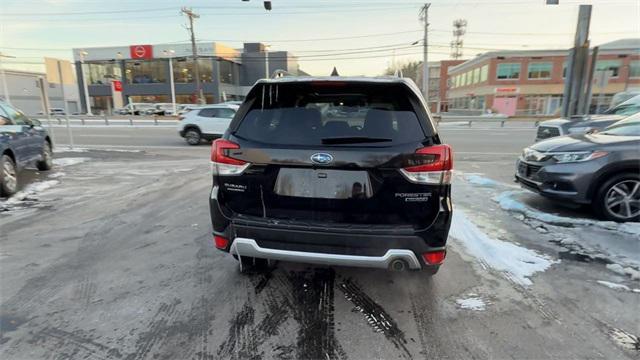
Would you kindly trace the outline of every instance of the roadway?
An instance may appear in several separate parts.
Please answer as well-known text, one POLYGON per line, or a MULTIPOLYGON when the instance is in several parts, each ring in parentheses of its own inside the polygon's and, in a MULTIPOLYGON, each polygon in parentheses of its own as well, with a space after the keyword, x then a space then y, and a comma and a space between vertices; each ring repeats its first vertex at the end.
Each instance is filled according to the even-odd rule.
POLYGON ((456 211, 446 263, 435 277, 427 278, 424 274, 279 263, 267 271, 246 275, 239 274, 237 261, 213 247, 207 202, 210 185, 207 145, 188 147, 172 128, 73 128, 75 143, 92 151, 61 151, 66 139, 62 128, 55 128, 58 164, 52 172, 36 174, 36 180, 52 182, 49 190, 28 192, 23 200, 8 203, 0 214, 0 302, 0 357, 6 359, 415 359, 449 358, 453 359, 562 358, 633 359, 638 357, 639 293, 638 281, 611 270, 611 258, 581 254, 579 244, 600 238, 635 244, 636 238, 600 223, 552 224, 505 210, 494 199, 496 195, 512 195, 525 199, 539 199, 534 194, 520 193, 510 182, 515 156, 532 140, 534 129, 442 126, 442 138, 456 150, 453 203, 456 211), (468 176, 479 175, 497 181, 482 184, 468 176))

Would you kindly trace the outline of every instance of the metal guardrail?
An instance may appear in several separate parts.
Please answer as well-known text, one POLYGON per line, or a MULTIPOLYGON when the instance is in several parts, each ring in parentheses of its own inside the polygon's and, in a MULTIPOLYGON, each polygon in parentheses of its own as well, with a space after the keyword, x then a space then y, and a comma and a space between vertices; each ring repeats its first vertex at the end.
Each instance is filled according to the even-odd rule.
MULTIPOLYGON (((140 125, 148 125, 151 121, 153 125, 168 124, 175 124, 178 118, 174 116, 98 116, 73 115, 67 116, 76 126, 79 120, 81 125, 94 125, 98 123, 102 125, 118 125, 127 124, 134 127, 136 121, 140 125)), ((448 115, 436 114, 432 116, 438 125, 446 123, 466 123, 467 127, 472 127, 474 123, 478 124, 489 123, 500 123, 500 127, 504 127, 507 122, 514 122, 519 121, 509 117, 494 116, 496 117, 482 116, 448 115)), ((66 122, 66 116, 50 116, 52 122, 62 125, 66 122)), ((522 123, 531 122, 536 128, 543 119, 531 119, 531 121, 524 121, 522 123)), ((48 120, 47 117, 39 115, 35 117, 45 124, 48 120)))
MULTIPOLYGON (((69 115, 68 119, 77 125, 79 120, 81 125, 89 125, 99 123, 105 125, 117 124, 120 125, 127 123, 132 126, 135 125, 133 121, 140 123, 148 124, 152 121, 153 125, 158 125, 162 123, 170 123, 172 124, 177 122, 177 117, 173 116, 97 116, 75 115, 69 115)), ((39 116, 34 116, 44 124, 51 120, 52 123, 57 123, 57 125, 61 125, 65 124, 67 117, 65 116, 53 116, 49 117, 38 115, 39 116)))
MULTIPOLYGON (((476 116, 454 115, 443 115, 437 114, 433 116, 435 121, 438 126, 442 123, 466 123, 468 127, 472 127, 472 123, 500 123, 500 127, 504 127, 505 123, 510 122, 514 122, 513 119, 506 116, 476 116)), ((541 120, 535 118, 535 121, 532 121, 533 127, 537 127, 541 120)))

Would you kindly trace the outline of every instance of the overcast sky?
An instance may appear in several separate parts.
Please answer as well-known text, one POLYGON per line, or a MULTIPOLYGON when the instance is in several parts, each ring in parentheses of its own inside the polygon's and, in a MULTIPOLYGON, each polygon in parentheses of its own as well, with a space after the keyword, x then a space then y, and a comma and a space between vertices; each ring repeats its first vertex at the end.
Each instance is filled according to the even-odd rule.
MULTIPOLYGON (((188 32, 184 29, 185 19, 179 12, 181 5, 190 6, 201 15, 195 25, 197 40, 216 41, 240 48, 243 41, 262 41, 272 45, 272 50, 288 50, 299 56, 300 68, 314 75, 328 75, 333 67, 337 67, 341 75, 380 75, 394 58, 398 62, 421 59, 421 44, 410 46, 414 42, 421 39, 423 26, 419 20, 419 10, 423 3, 406 0, 353 0, 273 0, 273 10, 269 13, 262 8, 262 1, 212 0, 179 2, 164 0, 1 0, 0 5, 0 52, 17 57, 3 60, 4 68, 36 69, 44 56, 72 59, 71 48, 176 42, 188 42, 188 32)), ((462 18, 468 21, 464 52, 465 59, 493 49, 519 49, 566 48, 572 45, 579 3, 594 4, 590 34, 594 45, 622 38, 640 38, 640 0, 595 0, 591 1, 561 0, 559 6, 545 6, 545 0, 432 0, 429 16, 430 61, 448 58, 453 20, 462 18)))

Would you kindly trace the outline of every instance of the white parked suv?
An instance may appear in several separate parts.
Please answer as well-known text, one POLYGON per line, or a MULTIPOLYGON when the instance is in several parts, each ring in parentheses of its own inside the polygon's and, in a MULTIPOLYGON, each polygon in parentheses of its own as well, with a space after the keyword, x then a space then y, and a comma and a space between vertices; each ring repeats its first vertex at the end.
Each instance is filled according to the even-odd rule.
POLYGON ((190 145, 198 145, 203 139, 208 140, 212 140, 221 137, 227 129, 239 106, 232 104, 218 104, 214 105, 204 105, 190 111, 179 117, 178 132, 190 145))

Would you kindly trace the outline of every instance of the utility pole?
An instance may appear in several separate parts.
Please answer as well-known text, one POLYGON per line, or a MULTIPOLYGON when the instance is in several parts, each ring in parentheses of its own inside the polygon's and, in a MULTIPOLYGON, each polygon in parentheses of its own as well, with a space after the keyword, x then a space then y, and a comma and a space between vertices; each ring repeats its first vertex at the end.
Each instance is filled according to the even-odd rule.
POLYGON ((423 22, 424 26, 423 51, 423 77, 422 81, 423 85, 423 91, 424 97, 428 107, 429 107, 429 80, 428 57, 428 25, 429 27, 428 18, 428 10, 431 4, 426 2, 420 11, 420 20, 423 22))
POLYGON ((463 19, 458 19, 453 22, 454 31, 453 32, 454 40, 450 43, 451 49, 451 57, 456 60, 462 57, 462 53, 463 41, 462 37, 466 32, 467 20, 463 19))
MULTIPOLYGON (((591 67, 588 75, 586 93, 586 97, 582 105, 582 113, 588 114, 591 106, 592 100, 592 93, 594 77, 595 70, 596 66, 596 62, 599 50, 597 46, 593 48, 591 58, 591 67)), ((599 107, 598 110, 599 113, 599 107)))
POLYGON ((188 17, 189 23, 187 29, 190 33, 190 37, 192 46, 192 53, 194 65, 194 73, 196 80, 196 90, 199 104, 203 104, 206 103, 201 85, 201 81, 200 77, 198 64, 197 59, 198 59, 197 48, 195 40, 194 27, 193 21, 201 16, 193 12, 191 8, 186 7, 182 7, 181 12, 188 17))
POLYGON ((582 113, 583 109, 580 108, 580 103, 584 103, 586 77, 587 71, 587 64, 589 56, 589 30, 592 6, 590 5, 579 5, 579 11, 578 20, 574 42, 574 47, 571 49, 567 69, 567 75, 565 79, 563 98, 562 116, 568 118, 577 114, 582 113))

